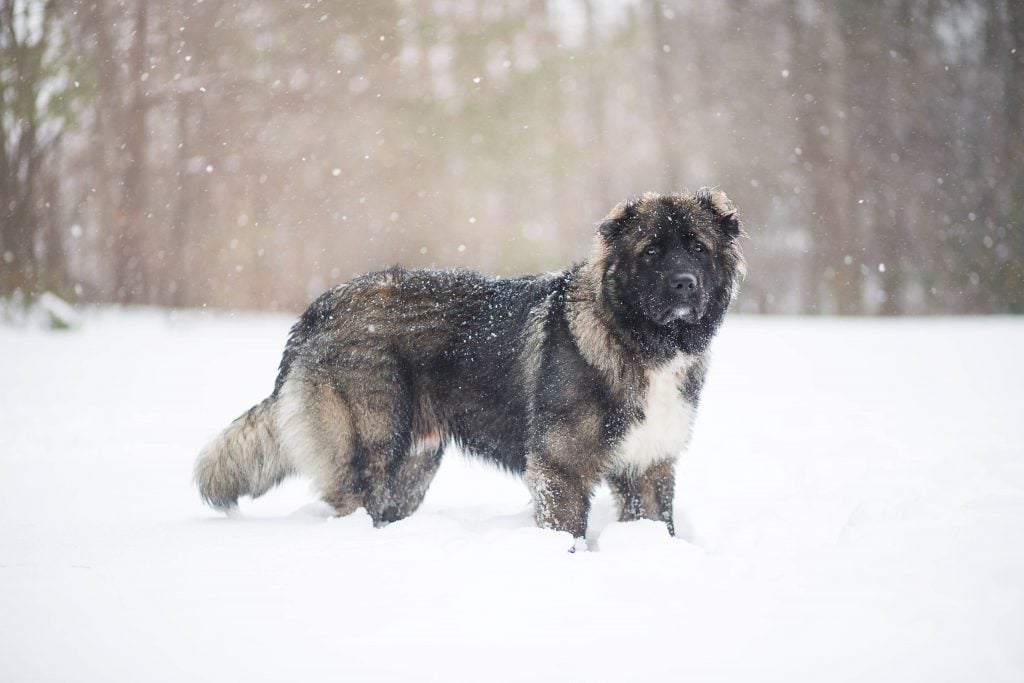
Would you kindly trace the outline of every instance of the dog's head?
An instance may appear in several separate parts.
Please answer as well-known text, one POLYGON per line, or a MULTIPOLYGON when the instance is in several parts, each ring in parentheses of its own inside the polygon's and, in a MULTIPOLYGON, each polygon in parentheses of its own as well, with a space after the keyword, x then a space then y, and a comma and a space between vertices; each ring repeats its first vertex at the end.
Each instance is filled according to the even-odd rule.
POLYGON ((614 291, 614 298, 627 310, 656 326, 679 328, 720 320, 734 295, 746 266, 737 240, 744 234, 735 208, 724 192, 705 188, 694 194, 659 195, 650 193, 617 205, 598 226, 598 237, 604 256, 604 286, 614 291))

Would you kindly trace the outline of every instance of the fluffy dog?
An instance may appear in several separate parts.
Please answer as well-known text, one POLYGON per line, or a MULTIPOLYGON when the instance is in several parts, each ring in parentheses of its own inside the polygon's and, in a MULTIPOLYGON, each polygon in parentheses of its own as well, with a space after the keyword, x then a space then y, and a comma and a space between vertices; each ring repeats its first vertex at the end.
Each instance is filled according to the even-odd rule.
POLYGON ((674 463, 687 446, 708 363, 708 349, 746 269, 738 241, 743 234, 735 208, 723 192, 704 189, 695 194, 645 195, 617 205, 599 225, 591 257, 559 273, 503 279, 472 272, 392 269, 363 276, 329 290, 312 303, 291 330, 272 395, 234 421, 200 453, 194 475, 203 499, 218 510, 233 507, 241 495, 259 496, 293 473, 308 475, 340 516, 364 507, 378 526, 404 518, 418 508, 450 442, 526 477, 539 525, 584 537, 592 492, 603 479, 615 494, 621 520, 647 518, 666 522, 673 534, 674 463))

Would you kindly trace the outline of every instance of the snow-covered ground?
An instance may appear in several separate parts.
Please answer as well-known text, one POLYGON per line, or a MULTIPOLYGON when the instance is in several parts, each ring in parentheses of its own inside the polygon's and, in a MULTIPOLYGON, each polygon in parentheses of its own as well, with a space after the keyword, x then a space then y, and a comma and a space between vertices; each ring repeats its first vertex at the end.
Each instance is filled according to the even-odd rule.
POLYGON ((733 317, 716 343, 715 359, 691 450, 679 464, 676 514, 686 540, 671 539, 655 523, 616 524, 609 493, 599 494, 588 533, 593 552, 569 554, 567 536, 534 528, 523 484, 451 452, 421 509, 409 519, 376 531, 364 514, 334 520, 297 479, 226 518, 203 507, 190 482, 192 462, 202 443, 270 390, 288 325, 288 317, 146 311, 87 313, 80 331, 50 332, 0 326, 0 681, 298 681, 302 680, 533 681, 1022 681, 1024 670, 1024 320, 986 319, 883 321, 733 317))

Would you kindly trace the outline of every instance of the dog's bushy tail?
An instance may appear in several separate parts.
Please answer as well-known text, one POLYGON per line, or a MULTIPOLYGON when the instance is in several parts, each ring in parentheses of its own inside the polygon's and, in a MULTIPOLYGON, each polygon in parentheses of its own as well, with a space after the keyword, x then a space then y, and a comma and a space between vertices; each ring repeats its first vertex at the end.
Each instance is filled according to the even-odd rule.
POLYGON ((240 496, 258 497, 293 473, 294 469, 282 454, 276 432, 275 398, 271 396, 255 406, 234 421, 201 451, 194 468, 194 479, 204 501, 214 508, 225 511, 235 507, 240 496))

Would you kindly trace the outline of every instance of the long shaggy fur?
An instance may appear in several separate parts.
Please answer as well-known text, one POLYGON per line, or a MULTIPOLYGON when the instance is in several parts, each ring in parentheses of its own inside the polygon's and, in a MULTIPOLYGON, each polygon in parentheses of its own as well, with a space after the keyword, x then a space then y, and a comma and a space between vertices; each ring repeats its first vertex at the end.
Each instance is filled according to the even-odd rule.
POLYGON ((452 443, 524 477, 532 492, 538 525, 584 536, 592 491, 604 480, 612 488, 623 520, 645 518, 664 521, 672 532, 673 464, 688 443, 708 363, 708 349, 744 274, 744 262, 737 240, 743 235, 736 211, 723 192, 703 190, 693 195, 643 195, 616 207, 598 226, 594 250, 588 259, 559 273, 504 279, 473 272, 393 269, 362 276, 328 291, 313 302, 292 328, 272 395, 232 424, 200 454, 194 476, 204 499, 215 508, 228 509, 243 495, 259 496, 294 471, 308 476, 339 515, 364 507, 377 525, 401 519, 417 509, 440 463, 445 447, 452 443))
POLYGON ((201 451, 194 468, 194 478, 204 502, 219 510, 232 509, 242 495, 258 497, 279 483, 295 470, 283 457, 277 439, 275 399, 267 398, 236 419, 201 451))

